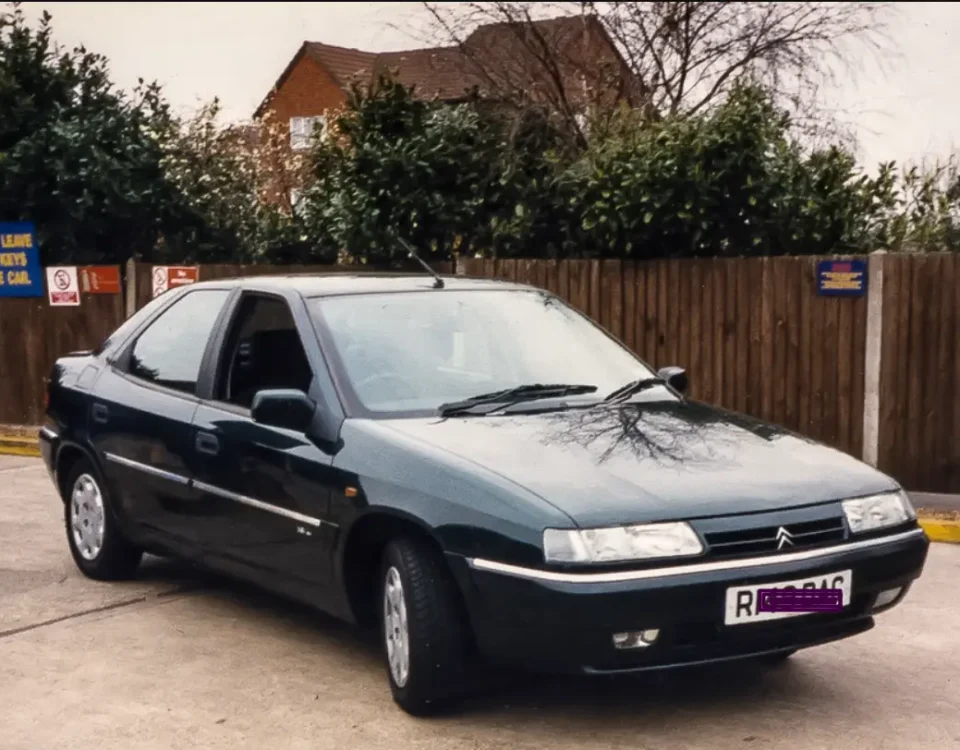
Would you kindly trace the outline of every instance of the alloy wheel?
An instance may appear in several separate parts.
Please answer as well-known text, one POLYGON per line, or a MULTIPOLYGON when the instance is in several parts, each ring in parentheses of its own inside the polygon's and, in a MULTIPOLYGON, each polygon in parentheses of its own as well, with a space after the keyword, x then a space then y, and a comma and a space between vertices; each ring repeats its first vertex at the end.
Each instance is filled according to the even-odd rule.
POLYGON ((388 661, 392 677, 397 686, 402 688, 408 680, 410 671, 409 636, 406 606, 402 582, 397 568, 391 566, 387 571, 383 595, 384 617, 384 628, 388 661))
POLYGON ((105 532, 105 517, 103 497, 98 484, 89 474, 80 474, 74 483, 71 495, 70 518, 72 535, 77 550, 83 558, 89 561, 95 560, 103 547, 105 532))

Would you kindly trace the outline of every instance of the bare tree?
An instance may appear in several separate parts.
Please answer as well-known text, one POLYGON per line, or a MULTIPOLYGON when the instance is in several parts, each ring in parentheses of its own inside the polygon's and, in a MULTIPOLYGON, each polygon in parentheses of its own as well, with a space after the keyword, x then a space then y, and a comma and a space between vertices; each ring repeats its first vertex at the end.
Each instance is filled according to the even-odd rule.
POLYGON ((536 105, 551 112, 580 146, 585 146, 588 116, 596 117, 610 114, 624 99, 637 107, 647 101, 646 92, 640 91, 625 62, 595 14, 585 5, 569 3, 424 3, 434 21, 427 33, 449 45, 443 64, 485 97, 523 109, 536 105), (561 5, 566 15, 557 15, 557 5, 561 5), (575 8, 586 12, 570 13, 575 8))
POLYGON ((515 100, 530 94, 530 76, 506 78, 503 73, 508 61, 501 55, 485 55, 486 50, 470 43, 472 34, 480 25, 497 24, 509 31, 527 66, 539 66, 538 86, 548 93, 540 96, 568 118, 579 109, 571 99, 569 70, 576 70, 582 80, 595 60, 583 56, 580 47, 558 46, 536 21, 557 16, 579 16, 598 21, 621 55, 627 73, 618 84, 642 96, 648 115, 694 114, 723 99, 733 86, 748 80, 766 85, 780 101, 802 116, 811 116, 821 87, 842 71, 850 72, 865 52, 878 53, 889 47, 884 32, 893 10, 892 3, 852 2, 568 2, 537 3, 493 2, 465 3, 426 3, 434 36, 459 47, 491 85, 498 85, 502 95, 515 100))

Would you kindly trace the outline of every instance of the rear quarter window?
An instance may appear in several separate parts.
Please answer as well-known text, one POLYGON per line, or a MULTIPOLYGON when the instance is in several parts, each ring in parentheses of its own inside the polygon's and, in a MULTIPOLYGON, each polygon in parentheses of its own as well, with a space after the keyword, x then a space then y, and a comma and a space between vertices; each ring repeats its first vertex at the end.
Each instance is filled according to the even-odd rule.
POLYGON ((116 350, 139 326, 143 322, 164 305, 170 302, 173 295, 161 295, 153 299, 129 317, 106 338, 92 353, 96 356, 116 350))
POLYGON ((195 394, 203 356, 214 325, 229 294, 229 290, 215 289, 201 289, 186 293, 165 310, 140 334, 134 344, 130 355, 129 374, 146 381, 190 394, 195 394))

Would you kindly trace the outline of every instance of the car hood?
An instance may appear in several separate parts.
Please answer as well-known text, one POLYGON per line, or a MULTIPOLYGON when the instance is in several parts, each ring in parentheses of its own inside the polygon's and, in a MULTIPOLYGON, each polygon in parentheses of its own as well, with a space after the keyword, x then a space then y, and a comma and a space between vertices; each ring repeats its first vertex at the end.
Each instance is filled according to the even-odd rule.
POLYGON ((453 453, 530 490, 560 510, 582 527, 776 510, 894 489, 898 486, 892 479, 850 456, 776 426, 692 401, 638 403, 538 413, 391 420, 381 423, 436 450, 453 453))

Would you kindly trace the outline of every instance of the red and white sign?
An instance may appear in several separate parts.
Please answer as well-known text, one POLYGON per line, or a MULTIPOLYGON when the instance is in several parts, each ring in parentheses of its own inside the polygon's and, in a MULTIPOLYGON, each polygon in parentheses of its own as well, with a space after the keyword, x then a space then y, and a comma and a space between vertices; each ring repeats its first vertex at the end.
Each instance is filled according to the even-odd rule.
POLYGON ((181 286, 196 283, 199 277, 199 266, 153 266, 152 271, 152 283, 153 297, 156 297, 170 289, 181 286))
POLYGON ((99 294, 120 294, 120 270, 118 266, 84 266, 79 269, 81 286, 84 293, 99 294))
POLYGON ((70 266, 46 267, 46 279, 50 306, 80 306, 80 294, 77 267, 70 266))

